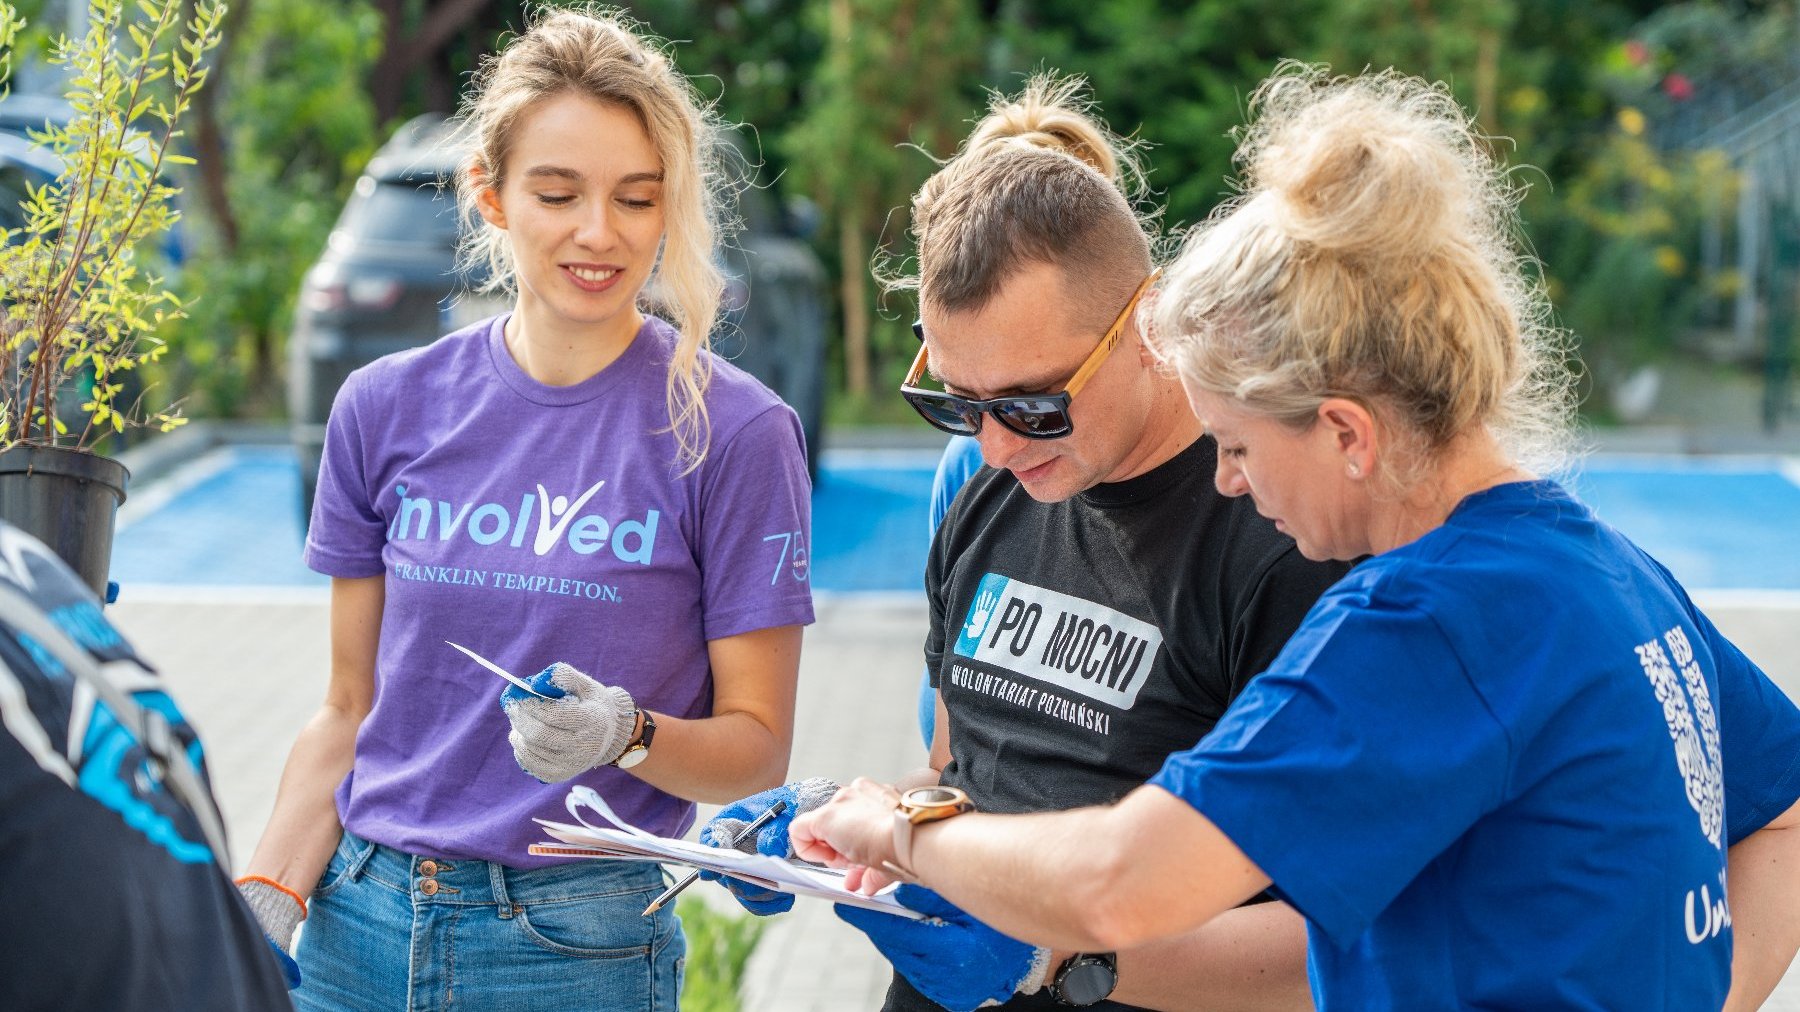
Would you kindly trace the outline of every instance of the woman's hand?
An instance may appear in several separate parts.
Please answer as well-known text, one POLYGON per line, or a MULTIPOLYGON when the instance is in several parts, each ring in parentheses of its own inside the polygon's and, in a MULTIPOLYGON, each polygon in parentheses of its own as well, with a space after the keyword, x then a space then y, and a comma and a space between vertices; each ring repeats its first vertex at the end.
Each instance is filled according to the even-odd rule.
POLYGON ((857 865, 846 870, 845 889, 867 895, 874 895, 900 879, 889 872, 880 869, 857 865))
MULTIPOLYGON (((802 859, 836 868, 852 869, 858 866, 876 870, 894 861, 894 814, 900 803, 900 793, 892 787, 864 778, 859 778, 837 792, 827 804, 796 819, 790 828, 789 835, 796 855, 802 859)), ((867 876, 859 875, 857 884, 862 884, 867 876)))
POLYGON ((637 706, 625 689, 603 685, 566 663, 557 662, 527 681, 536 694, 508 685, 501 694, 501 706, 510 723, 509 742, 519 767, 543 783, 564 782, 590 769, 615 761, 626 749, 640 726, 637 706))

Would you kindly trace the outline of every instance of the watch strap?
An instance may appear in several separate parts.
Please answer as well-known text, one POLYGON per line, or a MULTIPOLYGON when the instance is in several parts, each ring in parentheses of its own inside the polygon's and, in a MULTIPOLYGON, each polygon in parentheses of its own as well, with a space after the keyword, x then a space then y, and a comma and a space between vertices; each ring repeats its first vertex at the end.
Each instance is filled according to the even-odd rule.
POLYGON ((654 738, 656 727, 653 715, 647 710, 640 710, 642 717, 642 725, 636 736, 610 764, 620 768, 630 768, 644 761, 654 738))
POLYGON ((895 857, 894 862, 884 862, 888 870, 899 873, 902 880, 910 883, 918 881, 912 869, 912 844, 914 825, 910 812, 904 807, 893 810, 893 846, 895 857))

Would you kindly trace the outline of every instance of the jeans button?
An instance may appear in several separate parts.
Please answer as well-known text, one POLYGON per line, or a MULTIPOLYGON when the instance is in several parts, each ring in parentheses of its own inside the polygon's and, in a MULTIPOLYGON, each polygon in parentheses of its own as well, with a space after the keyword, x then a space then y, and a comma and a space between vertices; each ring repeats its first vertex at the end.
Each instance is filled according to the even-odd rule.
POLYGON ((439 890, 439 884, 435 879, 427 878, 420 885, 420 889, 425 895, 430 896, 435 895, 439 890))
POLYGON ((435 875, 439 869, 438 865, 434 860, 426 859, 421 862, 419 866, 419 871, 424 875, 429 877, 435 875))

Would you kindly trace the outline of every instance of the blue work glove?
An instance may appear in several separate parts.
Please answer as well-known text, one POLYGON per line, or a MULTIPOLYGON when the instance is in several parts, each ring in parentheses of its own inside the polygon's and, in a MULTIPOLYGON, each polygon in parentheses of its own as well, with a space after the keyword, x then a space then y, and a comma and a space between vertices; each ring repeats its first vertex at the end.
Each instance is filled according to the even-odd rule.
POLYGON ((288 952, 284 950, 269 936, 265 935, 265 939, 276 957, 281 967, 288 991, 296 989, 301 984, 301 971, 296 961, 288 952))
MULTIPOLYGON (((741 800, 723 809, 703 827, 699 835, 700 842, 713 847, 730 847, 747 854, 758 854, 785 859, 794 856, 787 831, 797 816, 825 804, 839 790, 839 785, 827 778, 812 778, 771 789, 741 800), (746 827, 778 802, 786 802, 784 811, 762 826, 752 838, 741 838, 746 827)), ((785 912, 793 906, 794 898, 791 894, 764 889, 754 884, 707 870, 701 870, 701 878, 724 884, 737 900, 751 913, 762 916, 785 912)))
POLYGON ((590 769, 615 761, 629 745, 637 723, 637 706, 625 689, 603 685, 566 663, 557 662, 526 681, 547 700, 510 684, 501 693, 500 704, 511 725, 508 739, 519 767, 543 783, 564 782, 590 769))
POLYGON ((913 920, 873 910, 839 904, 834 908, 840 918, 864 932, 900 974, 927 998, 955 1012, 1010 1000, 1016 994, 1033 994, 1040 989, 1051 955, 1051 950, 1032 946, 995 931, 932 891, 921 886, 901 884, 893 895, 902 905, 927 915, 923 920, 913 920))

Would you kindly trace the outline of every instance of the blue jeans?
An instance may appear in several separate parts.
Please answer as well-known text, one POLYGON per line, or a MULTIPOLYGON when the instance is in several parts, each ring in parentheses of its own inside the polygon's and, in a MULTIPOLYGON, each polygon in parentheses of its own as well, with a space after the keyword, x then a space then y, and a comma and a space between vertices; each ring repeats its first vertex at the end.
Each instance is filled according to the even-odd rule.
POLYGON ((646 918, 640 913, 665 885, 658 864, 620 861, 588 861, 525 871, 471 859, 451 861, 412 855, 368 842, 346 831, 312 898, 296 954, 304 979, 293 995, 301 1012, 353 1010, 422 1012, 464 1008, 495 1012, 559 1012, 563 1010, 677 1010, 686 944, 671 905, 646 918))

